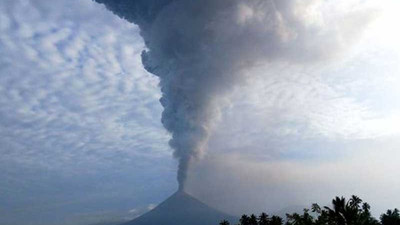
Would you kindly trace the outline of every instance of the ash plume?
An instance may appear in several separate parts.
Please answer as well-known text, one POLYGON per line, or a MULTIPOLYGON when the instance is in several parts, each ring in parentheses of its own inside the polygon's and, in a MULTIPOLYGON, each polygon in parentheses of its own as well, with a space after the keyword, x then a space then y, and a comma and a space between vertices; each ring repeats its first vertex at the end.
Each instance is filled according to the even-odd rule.
MULTIPOLYGON (((147 48, 142 53, 142 62, 147 71, 159 77, 162 96, 160 101, 164 109, 162 116, 162 124, 173 135, 169 143, 174 150, 174 156, 179 160, 178 179, 180 189, 183 190, 190 162, 199 157, 206 148, 208 138, 221 108, 220 99, 235 86, 242 83, 249 75, 244 71, 250 67, 270 62, 305 63, 327 59, 336 55, 351 45, 371 18, 365 7, 352 7, 347 10, 336 6, 336 1, 259 0, 94 0, 97 2, 105 4, 107 8, 120 17, 138 25, 147 48)), ((348 1, 360 5, 359 1, 348 1)))

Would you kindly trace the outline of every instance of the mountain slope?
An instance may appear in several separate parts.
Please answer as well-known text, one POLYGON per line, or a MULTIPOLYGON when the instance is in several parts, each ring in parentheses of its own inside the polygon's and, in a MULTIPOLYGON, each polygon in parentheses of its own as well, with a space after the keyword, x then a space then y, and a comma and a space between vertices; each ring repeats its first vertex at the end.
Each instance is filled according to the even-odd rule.
POLYGON ((133 220, 123 224, 124 225, 217 225, 221 220, 225 219, 235 223, 238 219, 234 217, 219 211, 210 207, 184 192, 179 191, 160 204, 155 208, 147 213, 133 220))

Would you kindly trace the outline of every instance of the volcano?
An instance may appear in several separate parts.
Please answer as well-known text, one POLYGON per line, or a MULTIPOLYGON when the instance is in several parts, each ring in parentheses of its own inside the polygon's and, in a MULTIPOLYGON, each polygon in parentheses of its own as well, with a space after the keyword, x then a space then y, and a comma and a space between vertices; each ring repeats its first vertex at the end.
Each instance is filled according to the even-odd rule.
POLYGON ((227 220, 233 223, 239 220, 235 217, 222 212, 215 209, 198 200, 190 195, 182 191, 178 191, 166 200, 160 204, 154 209, 139 217, 121 225, 218 225, 220 221, 227 220))

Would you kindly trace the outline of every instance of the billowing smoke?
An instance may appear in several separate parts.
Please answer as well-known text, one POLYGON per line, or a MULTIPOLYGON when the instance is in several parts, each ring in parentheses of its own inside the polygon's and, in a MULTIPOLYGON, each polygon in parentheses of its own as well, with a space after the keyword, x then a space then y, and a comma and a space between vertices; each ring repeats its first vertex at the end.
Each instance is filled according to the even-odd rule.
POLYGON ((147 48, 142 54, 143 65, 150 72, 159 77, 162 96, 160 101, 164 109, 162 116, 162 125, 173 135, 169 145, 174 149, 174 156, 179 160, 178 179, 180 189, 184 189, 187 172, 190 162, 200 156, 205 148, 213 126, 219 114, 221 98, 234 87, 244 81, 248 75, 245 71, 250 67, 272 62, 307 63, 332 57, 353 42, 366 23, 370 14, 355 4, 339 5, 337 1, 267 0, 95 0, 100 3, 104 3, 106 7, 119 16, 138 25, 147 48))

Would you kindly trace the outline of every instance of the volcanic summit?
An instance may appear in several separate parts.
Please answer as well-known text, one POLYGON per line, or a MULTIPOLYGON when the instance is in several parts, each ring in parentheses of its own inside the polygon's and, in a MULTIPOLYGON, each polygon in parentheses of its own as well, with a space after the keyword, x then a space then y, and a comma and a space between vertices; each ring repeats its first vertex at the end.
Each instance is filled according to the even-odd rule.
POLYGON ((220 221, 225 220, 232 222, 236 222, 238 219, 233 216, 226 214, 211 207, 200 201, 183 191, 178 191, 166 200, 158 205, 157 207, 145 214, 133 220, 123 224, 124 225, 217 225, 220 221))

